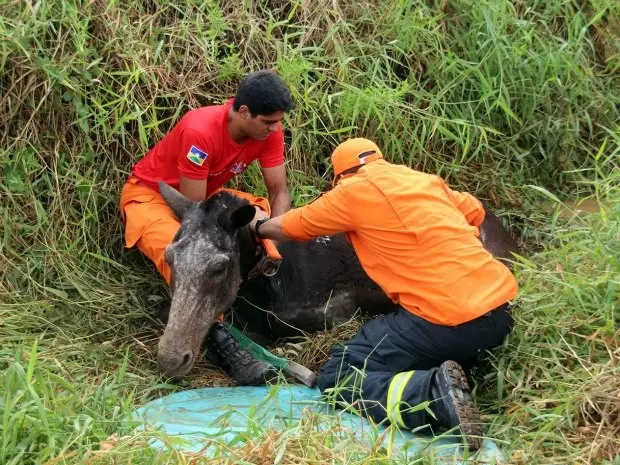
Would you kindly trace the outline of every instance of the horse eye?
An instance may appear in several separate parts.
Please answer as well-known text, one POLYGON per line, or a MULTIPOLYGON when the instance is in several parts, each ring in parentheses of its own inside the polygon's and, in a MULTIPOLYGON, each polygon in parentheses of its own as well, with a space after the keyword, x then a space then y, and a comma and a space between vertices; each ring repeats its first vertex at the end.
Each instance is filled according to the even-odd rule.
POLYGON ((222 272, 226 271, 226 267, 227 268, 225 263, 221 263, 223 264, 218 264, 213 266, 211 269, 214 274, 224 273, 222 272))
POLYGON ((214 274, 219 274, 225 272, 230 260, 228 256, 224 255, 220 255, 211 263, 209 267, 210 271, 214 274))

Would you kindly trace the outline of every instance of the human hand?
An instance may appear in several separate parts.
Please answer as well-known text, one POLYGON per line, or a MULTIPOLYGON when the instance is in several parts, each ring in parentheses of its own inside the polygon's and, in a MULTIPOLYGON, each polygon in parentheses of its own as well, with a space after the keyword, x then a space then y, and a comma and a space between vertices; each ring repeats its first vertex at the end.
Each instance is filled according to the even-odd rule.
POLYGON ((264 218, 269 218, 269 216, 266 212, 261 209, 257 207, 255 207, 256 212, 254 217, 250 223, 249 224, 250 229, 254 234, 257 221, 264 218))

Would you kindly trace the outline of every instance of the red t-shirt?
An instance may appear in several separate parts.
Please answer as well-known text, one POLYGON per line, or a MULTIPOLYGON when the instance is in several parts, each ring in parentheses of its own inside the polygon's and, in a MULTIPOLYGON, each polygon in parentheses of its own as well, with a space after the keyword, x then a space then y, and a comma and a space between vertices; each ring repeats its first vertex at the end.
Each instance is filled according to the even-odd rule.
POLYGON ((132 169, 132 174, 147 186, 159 191, 157 181, 163 181, 175 188, 179 189, 180 175, 193 180, 207 180, 207 197, 233 177, 245 171, 250 163, 258 158, 262 168, 269 168, 281 165, 284 161, 284 141, 282 127, 278 124, 278 131, 269 135, 264 141, 248 139, 241 144, 234 142, 228 133, 227 117, 234 99, 230 99, 223 105, 203 107, 186 113, 176 126, 141 159, 132 169))

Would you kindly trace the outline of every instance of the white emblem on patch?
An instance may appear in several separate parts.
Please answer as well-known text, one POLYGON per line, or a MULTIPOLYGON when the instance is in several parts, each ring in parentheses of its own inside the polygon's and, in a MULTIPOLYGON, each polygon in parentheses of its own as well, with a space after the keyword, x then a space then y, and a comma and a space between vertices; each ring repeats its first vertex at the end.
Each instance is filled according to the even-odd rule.
POLYGON ((233 164, 230 171, 234 174, 236 175, 242 173, 245 169, 247 166, 247 164, 242 162, 237 162, 233 164))

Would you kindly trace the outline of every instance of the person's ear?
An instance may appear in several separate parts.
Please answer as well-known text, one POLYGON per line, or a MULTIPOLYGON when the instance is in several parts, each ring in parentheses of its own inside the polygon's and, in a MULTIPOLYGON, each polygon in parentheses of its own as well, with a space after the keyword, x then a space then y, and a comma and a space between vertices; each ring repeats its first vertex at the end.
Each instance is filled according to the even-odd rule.
POLYGON ((245 105, 241 105, 238 111, 239 114, 242 119, 247 119, 250 114, 249 108, 245 105))

